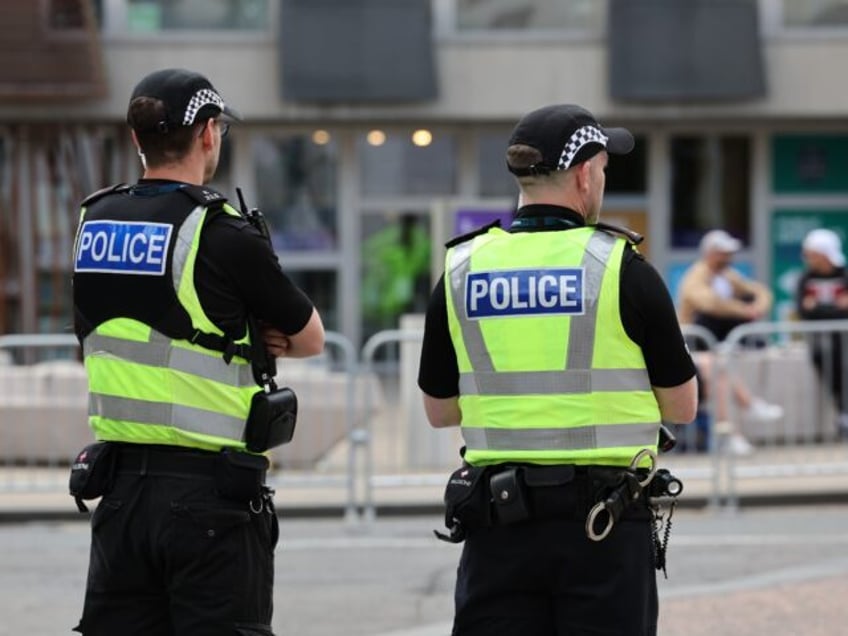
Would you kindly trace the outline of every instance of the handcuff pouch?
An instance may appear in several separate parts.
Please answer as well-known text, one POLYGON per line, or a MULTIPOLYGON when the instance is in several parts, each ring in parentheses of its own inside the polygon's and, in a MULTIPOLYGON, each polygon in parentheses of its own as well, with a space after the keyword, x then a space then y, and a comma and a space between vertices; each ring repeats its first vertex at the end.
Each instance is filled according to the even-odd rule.
POLYGON ((498 523, 503 524, 511 524, 526 520, 530 517, 530 511, 528 506, 526 493, 520 467, 514 466, 491 475, 489 482, 489 487, 498 523))
POLYGON ((247 450, 254 453, 260 453, 270 449, 291 442, 294 433, 296 421, 298 404, 296 394, 289 388, 279 388, 269 392, 259 391, 253 395, 252 401, 245 428, 245 441, 247 450))

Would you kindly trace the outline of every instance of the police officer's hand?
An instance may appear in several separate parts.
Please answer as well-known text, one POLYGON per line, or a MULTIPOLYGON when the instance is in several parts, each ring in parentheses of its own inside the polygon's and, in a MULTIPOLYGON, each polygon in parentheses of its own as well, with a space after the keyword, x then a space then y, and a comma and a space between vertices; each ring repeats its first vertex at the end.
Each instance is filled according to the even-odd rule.
POLYGON ((261 330, 263 339, 270 354, 276 357, 286 357, 290 345, 289 338, 279 330, 269 325, 262 325, 261 330))

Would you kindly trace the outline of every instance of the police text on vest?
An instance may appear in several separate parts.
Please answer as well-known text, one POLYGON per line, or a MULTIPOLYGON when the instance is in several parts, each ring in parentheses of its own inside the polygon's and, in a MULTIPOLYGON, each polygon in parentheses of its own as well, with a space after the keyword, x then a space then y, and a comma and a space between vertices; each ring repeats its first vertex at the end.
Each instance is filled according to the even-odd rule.
POLYGON ((466 315, 469 319, 540 314, 565 314, 578 315, 584 313, 584 268, 560 268, 555 269, 504 270, 469 273, 466 279, 465 294, 465 307, 466 315))
POLYGON ((168 246, 173 225, 157 223, 105 221, 85 221, 81 227, 76 247, 75 262, 75 271, 105 273, 149 275, 162 275, 165 271, 168 246))

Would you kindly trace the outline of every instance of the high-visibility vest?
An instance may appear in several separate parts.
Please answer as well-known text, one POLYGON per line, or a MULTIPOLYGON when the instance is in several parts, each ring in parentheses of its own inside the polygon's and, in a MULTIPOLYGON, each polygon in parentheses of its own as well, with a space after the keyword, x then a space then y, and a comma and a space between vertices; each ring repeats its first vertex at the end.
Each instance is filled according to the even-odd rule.
MULTIPOLYGON (((225 362, 222 352, 196 344, 197 338, 166 336, 189 318, 191 333, 226 338, 203 310, 194 283, 194 269, 200 237, 210 207, 174 192, 156 197, 160 209, 151 212, 151 201, 141 202, 124 195, 109 195, 83 209, 75 243, 74 296, 78 322, 89 316, 101 316, 82 330, 78 326, 89 384, 89 422, 98 440, 182 446, 210 450, 226 448, 244 449, 244 427, 253 395, 259 391, 248 360, 237 355, 225 362), (176 315, 181 319, 165 319, 154 328, 147 306, 165 316, 176 315), (113 299, 99 291, 104 288, 124 295, 113 299), (127 310, 120 304, 135 306, 127 310)), ((238 212, 226 203, 221 206, 225 214, 239 216, 238 212)), ((248 330, 236 344, 249 345, 248 330)))
POLYGON ((465 460, 475 466, 515 461, 545 464, 588 464, 626 466, 644 448, 656 449, 661 418, 641 350, 626 334, 620 317, 619 294, 620 269, 626 241, 605 232, 590 227, 560 231, 509 234, 497 227, 447 250, 445 284, 450 333, 459 366, 459 405, 462 415, 462 433, 466 446, 465 460))

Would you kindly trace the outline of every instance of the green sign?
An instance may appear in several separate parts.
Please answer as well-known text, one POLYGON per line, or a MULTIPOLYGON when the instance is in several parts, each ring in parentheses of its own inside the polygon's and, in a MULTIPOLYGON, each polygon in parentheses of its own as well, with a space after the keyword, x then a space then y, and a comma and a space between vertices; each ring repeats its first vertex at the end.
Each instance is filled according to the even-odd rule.
POLYGON ((831 229, 841 236, 844 245, 848 245, 848 210, 781 210, 774 210, 771 223, 772 269, 772 289, 775 296, 774 316, 778 320, 787 320, 794 315, 795 294, 798 281, 804 266, 801 254, 801 245, 806 234, 813 229, 822 228, 831 229))
POLYGON ((848 193, 848 135, 841 134, 823 135, 784 134, 773 137, 772 170, 773 191, 780 194, 795 193, 848 193))

